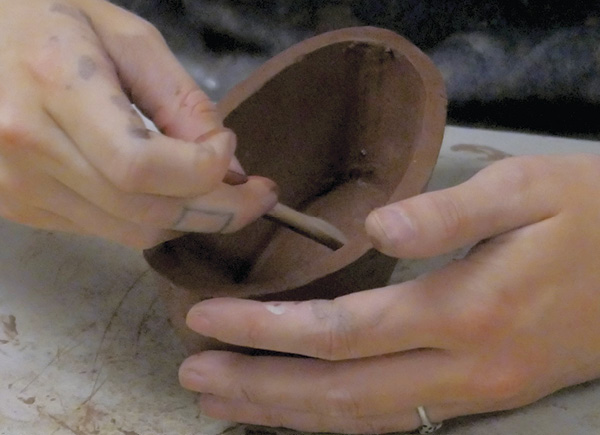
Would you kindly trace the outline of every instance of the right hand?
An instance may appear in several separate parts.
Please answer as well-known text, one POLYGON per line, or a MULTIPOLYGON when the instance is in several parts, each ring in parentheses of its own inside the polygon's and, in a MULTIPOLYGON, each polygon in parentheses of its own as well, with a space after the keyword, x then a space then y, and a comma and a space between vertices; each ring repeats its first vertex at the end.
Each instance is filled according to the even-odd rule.
POLYGON ((231 232, 243 227, 269 210, 277 201, 274 182, 261 177, 250 177, 246 183, 234 186, 223 182, 228 170, 243 171, 234 156, 235 135, 223 126, 214 106, 177 61, 156 29, 140 18, 103 0, 7 0, 0 4, 0 216, 37 228, 95 235, 137 248, 146 248, 176 236, 183 231, 210 232, 231 232), (161 133, 149 132, 132 106, 132 102, 157 125, 161 133))

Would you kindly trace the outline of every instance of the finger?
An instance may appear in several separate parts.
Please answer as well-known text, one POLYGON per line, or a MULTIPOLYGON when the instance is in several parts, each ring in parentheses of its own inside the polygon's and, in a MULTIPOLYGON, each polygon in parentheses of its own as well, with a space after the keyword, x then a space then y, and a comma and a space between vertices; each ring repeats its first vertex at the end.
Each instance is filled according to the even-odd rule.
POLYGON ((396 413, 373 417, 363 418, 342 418, 335 416, 326 416, 309 412, 301 412, 287 409, 276 406, 261 406, 246 401, 229 399, 207 394, 200 396, 199 405, 203 414, 216 419, 241 423, 279 428, 287 428, 303 432, 353 434, 379 434, 412 430, 419 425, 416 412, 408 413, 396 413))
MULTIPOLYGON (((142 226, 182 231, 203 232, 230 232, 239 229, 253 221, 275 205, 277 201, 277 186, 270 180, 260 177, 235 176, 245 181, 235 186, 220 182, 211 193, 194 198, 187 199, 156 195, 123 192, 107 180, 86 160, 63 132, 49 120, 44 144, 29 147, 39 149, 40 171, 47 171, 60 181, 97 206, 116 217, 142 226)), ((23 160, 27 161, 27 154, 23 160)))
MULTIPOLYGON (((298 302, 263 302, 230 298, 218 298, 202 301, 190 309, 186 321, 191 329, 201 334, 224 342, 241 346, 309 356, 329 360, 341 360, 354 359, 424 348, 444 349, 454 351, 478 348, 503 331, 514 316, 514 309, 505 299, 507 292, 506 270, 512 270, 511 280, 519 276, 527 280, 528 269, 514 270, 514 259, 527 259, 531 252, 531 243, 526 240, 518 246, 499 240, 481 247, 475 253, 412 281, 377 289, 354 293, 331 300, 321 300, 298 302), (486 260, 492 250, 494 261, 486 260)), ((521 230, 520 236, 540 234, 549 219, 521 230)))
POLYGON ((0 201, 0 216, 13 222, 39 229, 51 231, 59 231, 84 235, 89 233, 69 219, 51 212, 24 204, 19 200, 3 195, 0 201))
POLYGON ((448 303, 447 286, 428 286, 426 282, 414 281, 384 288, 355 293, 332 300, 317 300, 301 302, 262 302, 229 298, 216 298, 200 302, 188 312, 187 325, 198 333, 224 342, 241 346, 298 354, 329 360, 341 360, 366 357, 419 348, 445 348, 454 343, 445 332, 444 321, 449 315, 444 305, 448 303))
POLYGON ((95 29, 114 62, 123 85, 138 107, 167 135, 190 141, 216 128, 222 127, 222 121, 213 104, 177 60, 158 31, 152 26, 138 17, 115 7, 100 7, 91 3, 86 8, 94 18, 95 29))
POLYGON ((245 183, 235 186, 223 183, 211 192, 189 201, 185 205, 179 219, 172 228, 181 231, 195 231, 219 233, 227 233, 239 230, 275 206, 278 198, 278 189, 274 182, 266 178, 253 176, 248 178, 245 183))
POLYGON ((38 229, 50 231, 59 231, 74 234, 99 237, 109 240, 137 249, 145 249, 167 240, 177 237, 178 233, 166 231, 158 231, 152 228, 145 228, 123 221, 104 217, 96 210, 91 209, 89 213, 80 208, 75 219, 81 219, 79 223, 68 217, 51 211, 26 204, 17 199, 4 196, 0 202, 0 216, 17 223, 38 229), (85 214, 89 219, 82 219, 85 214))
MULTIPOLYGON (((312 417, 320 430, 334 430, 336 425, 352 422, 346 429, 370 422, 386 422, 402 428, 414 428, 418 421, 414 414, 415 404, 427 403, 432 411, 431 418, 447 418, 445 402, 450 391, 456 392, 461 382, 458 378, 466 375, 463 369, 456 374, 455 360, 441 352, 433 351, 420 351, 406 354, 347 362, 330 362, 307 359, 275 357, 253 357, 225 352, 206 352, 185 361, 180 370, 180 381, 185 388, 200 392, 206 397, 222 398, 242 406, 245 415, 217 415, 237 421, 241 420, 257 424, 275 424, 298 428, 300 423, 293 418, 301 416, 312 417), (283 420, 267 421, 253 420, 266 415, 252 416, 252 412, 275 409, 283 420)), ((206 401, 202 403, 204 412, 210 412, 206 401)), ((236 409, 228 409, 228 413, 236 413, 236 409)), ((456 398, 451 396, 449 406, 456 398)))
POLYGON ((486 168, 461 185, 440 191, 423 194, 373 211, 366 219, 366 229, 376 247, 386 254, 398 257, 426 257, 445 253, 522 226, 542 220, 556 213, 558 208, 552 194, 553 187, 543 181, 549 179, 547 165, 543 164, 544 158, 521 158, 505 159, 486 168))
MULTIPOLYGON (((242 400, 229 399, 207 394, 200 396, 199 405, 203 414, 216 419, 277 428, 282 427, 304 432, 351 434, 380 434, 410 431, 421 427, 423 423, 416 408, 409 410, 399 410, 385 415, 360 418, 343 417, 296 411, 277 406, 261 406, 242 400)), ((444 419, 466 415, 476 414, 477 411, 468 412, 463 405, 450 405, 445 405, 442 412, 437 408, 427 407, 426 413, 430 423, 443 423, 442 415, 444 419)))
POLYGON ((45 103, 49 115, 60 128, 67 133, 70 139, 97 170, 114 185, 122 191, 183 197, 203 194, 213 189, 224 177, 235 149, 235 137, 231 131, 221 129, 200 143, 185 142, 146 130, 137 114, 125 112, 125 98, 113 83, 108 83, 99 77, 95 86, 82 86, 77 93, 69 93, 58 100, 49 96, 45 103), (78 113, 79 117, 72 117, 72 113, 78 113), (80 119, 87 120, 83 124, 80 119))
POLYGON ((64 231, 97 236, 116 241, 125 245, 137 248, 146 248, 175 237, 180 234, 174 231, 141 226, 128 221, 116 218, 97 207, 67 187, 48 176, 34 171, 28 171, 15 164, 13 169, 6 167, 7 162, 3 161, 0 184, 0 192, 3 216, 20 223, 44 229, 64 231))
POLYGON ((142 120, 132 108, 127 97, 123 94, 113 62, 104 52, 100 42, 90 25, 87 29, 79 27, 66 27, 60 37, 48 39, 43 55, 31 61, 30 70, 32 76, 42 91, 42 102, 48 113, 78 147, 83 155, 110 181, 123 191, 149 193, 176 196, 195 196, 209 191, 224 178, 235 148, 235 136, 230 131, 213 126, 199 138, 199 143, 186 142, 146 130, 142 120))
MULTIPOLYGON (((411 431, 418 428, 422 425, 417 409, 405 410, 399 410, 385 415, 359 418, 332 416, 308 412, 301 412, 284 408, 280 406, 260 406, 247 401, 231 399, 206 394, 200 396, 199 405, 203 414, 216 419, 263 426, 288 428, 304 432, 352 434, 379 434, 411 431)), ((446 415, 445 419, 474 413, 465 412, 464 405, 444 405, 443 413, 436 408, 427 407, 427 415, 431 423, 443 422, 440 415, 446 415)))

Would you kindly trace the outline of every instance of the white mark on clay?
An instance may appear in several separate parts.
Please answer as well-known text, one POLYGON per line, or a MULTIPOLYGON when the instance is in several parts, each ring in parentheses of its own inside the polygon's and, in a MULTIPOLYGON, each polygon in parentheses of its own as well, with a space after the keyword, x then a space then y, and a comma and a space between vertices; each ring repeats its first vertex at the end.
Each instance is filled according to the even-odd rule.
POLYGON ((276 315, 282 315, 287 311, 284 305, 278 304, 266 304, 265 306, 268 311, 276 315))

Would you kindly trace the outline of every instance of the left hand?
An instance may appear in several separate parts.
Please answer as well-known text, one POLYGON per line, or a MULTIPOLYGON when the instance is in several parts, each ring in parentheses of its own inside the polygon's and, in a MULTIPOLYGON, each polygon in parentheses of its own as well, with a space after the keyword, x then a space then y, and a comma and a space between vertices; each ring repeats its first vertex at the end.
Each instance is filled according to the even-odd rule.
POLYGON ((564 387, 600 377, 600 156, 539 157, 510 158, 489 166, 464 184, 438 192, 427 193, 374 211, 367 220, 367 228, 379 250, 398 257, 428 257, 476 244, 466 257, 412 281, 348 295, 331 301, 316 300, 297 303, 269 303, 224 298, 204 301, 190 311, 187 324, 196 332, 232 344, 304 355, 312 358, 273 356, 252 357, 229 352, 207 351, 186 360, 179 371, 182 386, 202 393, 199 404, 206 415, 226 420, 309 431, 352 433, 380 433, 415 429, 421 423, 415 408, 423 405, 433 423, 463 415, 510 409, 525 405, 564 387))

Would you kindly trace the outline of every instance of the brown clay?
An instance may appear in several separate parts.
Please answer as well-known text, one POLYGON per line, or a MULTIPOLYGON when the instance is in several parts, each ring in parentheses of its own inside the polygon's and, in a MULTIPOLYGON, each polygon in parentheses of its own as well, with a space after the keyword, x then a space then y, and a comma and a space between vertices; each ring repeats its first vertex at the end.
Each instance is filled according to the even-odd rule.
POLYGON ((218 105, 226 123, 238 136, 237 155, 246 171, 274 179, 281 188, 280 202, 326 220, 342 230, 350 240, 343 248, 333 251, 262 218, 236 234, 220 235, 189 234, 146 251, 146 259, 169 283, 164 292, 172 321, 190 351, 219 346, 188 331, 183 320, 189 308, 200 300, 215 296, 229 296, 270 300, 301 300, 309 298, 327 298, 384 285, 397 261, 375 251, 364 230, 364 221, 370 210, 419 193, 425 188, 438 156, 445 124, 446 100, 442 77, 428 58, 408 41, 387 30, 359 27, 326 33, 296 45, 272 59, 229 93, 218 105))

